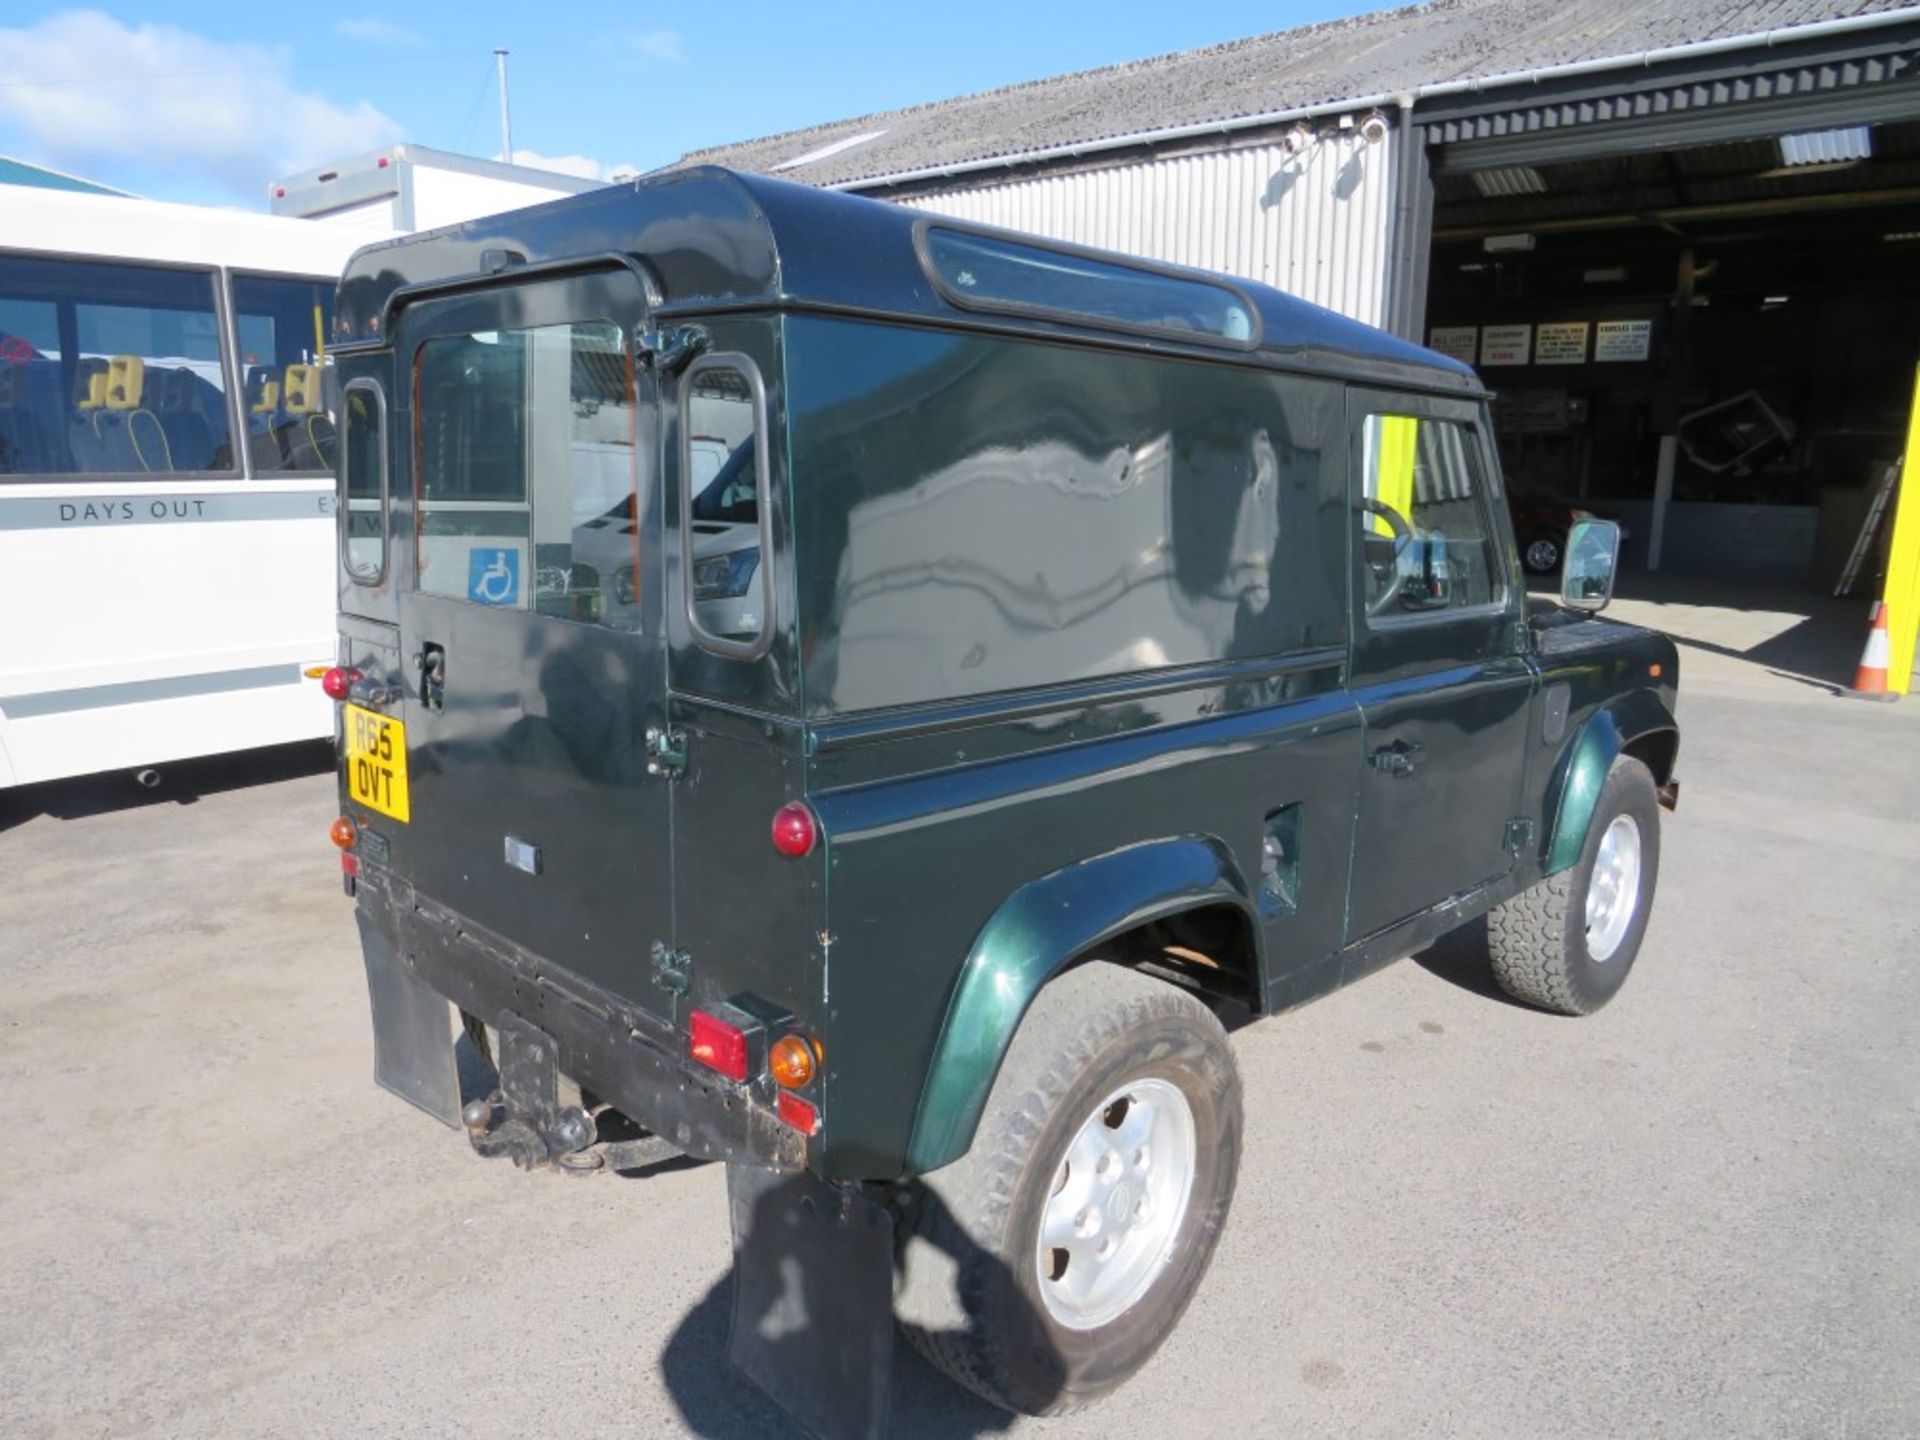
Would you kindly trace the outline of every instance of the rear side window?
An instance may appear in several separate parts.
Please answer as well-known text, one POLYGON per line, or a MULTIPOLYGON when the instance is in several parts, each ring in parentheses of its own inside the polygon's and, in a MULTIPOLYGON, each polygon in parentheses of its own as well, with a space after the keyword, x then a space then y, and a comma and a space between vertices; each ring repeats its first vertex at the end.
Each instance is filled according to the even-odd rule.
POLYGON ((1366 416, 1360 438, 1362 573, 1369 616, 1380 617, 1484 607, 1501 599, 1496 553, 1487 519, 1486 487, 1476 431, 1461 422, 1409 415, 1373 414, 1366 416))
POLYGON ((359 584, 376 585, 384 576, 386 564, 386 519, 388 486, 385 438, 385 409, 382 394, 373 381, 352 381, 343 393, 340 459, 340 525, 342 561, 350 577, 359 584))
POLYGON ((623 629, 639 629, 641 588, 632 373, 622 331, 610 322, 588 322, 440 337, 425 341, 415 357, 419 588, 426 593, 623 629))
POLYGON ((280 277, 235 276, 232 281, 235 321, 243 378, 245 442, 253 473, 330 472, 335 468, 335 433, 324 407, 320 380, 333 297, 332 283, 280 277))
POLYGON ((682 470, 688 495, 686 523, 682 525, 688 611, 696 637, 707 648, 734 658, 751 658, 765 652, 771 633, 765 560, 770 551, 770 517, 766 497, 766 426, 764 389, 757 370, 745 356, 720 354, 701 358, 690 368, 684 381, 682 425, 686 443, 682 470))
POLYGON ((233 473, 237 468, 230 432, 227 379, 211 271, 0 255, 0 475, 233 473))

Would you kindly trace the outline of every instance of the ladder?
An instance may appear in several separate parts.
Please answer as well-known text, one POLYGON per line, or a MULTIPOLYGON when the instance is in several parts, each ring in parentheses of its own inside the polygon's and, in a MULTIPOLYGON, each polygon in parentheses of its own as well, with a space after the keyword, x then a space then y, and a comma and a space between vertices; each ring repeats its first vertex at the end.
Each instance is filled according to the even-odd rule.
POLYGON ((1832 594, 1837 598, 1847 597, 1851 592, 1894 495, 1901 468, 1900 461, 1888 465, 1832 594))

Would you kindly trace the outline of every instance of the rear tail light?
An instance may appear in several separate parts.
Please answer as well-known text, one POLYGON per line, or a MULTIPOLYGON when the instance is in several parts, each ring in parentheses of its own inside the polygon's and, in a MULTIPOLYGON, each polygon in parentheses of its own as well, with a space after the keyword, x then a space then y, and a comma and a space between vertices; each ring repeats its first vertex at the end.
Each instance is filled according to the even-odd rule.
POLYGON ((777 809, 772 821, 771 834, 774 846, 780 854, 789 858, 801 858, 810 853, 817 840, 817 824, 809 808, 801 802, 792 802, 777 809))
POLYGON ((321 687, 328 697, 336 701, 344 701, 348 696, 352 686, 363 678, 361 673, 356 669, 344 667, 331 667, 321 675, 321 687))
POLYGON ((747 1037, 742 1030, 702 1011, 693 1011, 689 1020, 689 1055, 695 1061, 737 1082, 744 1082, 747 1076, 748 1060, 747 1037))
POLYGON ((360 869, 358 857, 349 851, 342 851, 340 858, 343 875, 350 877, 358 877, 360 869))
POLYGON ((778 1093, 776 1104, 777 1112, 782 1121, 804 1134, 810 1136, 816 1133, 819 1127, 818 1111, 812 1103, 790 1092, 783 1090, 778 1093))

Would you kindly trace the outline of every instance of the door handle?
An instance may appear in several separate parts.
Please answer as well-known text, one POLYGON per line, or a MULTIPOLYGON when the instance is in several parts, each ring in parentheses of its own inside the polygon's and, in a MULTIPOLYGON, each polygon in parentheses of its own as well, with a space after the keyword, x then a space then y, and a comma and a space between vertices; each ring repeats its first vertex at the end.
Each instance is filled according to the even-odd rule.
POLYGON ((436 711, 443 709, 445 670, 445 647, 435 642, 426 642, 413 660, 420 673, 419 699, 423 707, 436 711))
POLYGON ((1425 747, 1418 742, 1396 740, 1393 744, 1374 750, 1369 757, 1369 763, 1378 770, 1390 776, 1401 777, 1412 774, 1425 747))

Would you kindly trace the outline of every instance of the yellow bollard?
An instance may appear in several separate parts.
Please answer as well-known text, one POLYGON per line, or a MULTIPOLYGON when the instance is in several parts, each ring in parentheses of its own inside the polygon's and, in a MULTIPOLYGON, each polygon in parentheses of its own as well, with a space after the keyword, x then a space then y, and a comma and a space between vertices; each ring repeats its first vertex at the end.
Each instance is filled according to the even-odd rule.
POLYGON ((1916 379, 1903 460, 1883 598, 1888 620, 1888 689, 1892 694, 1909 693, 1916 655, 1916 641, 1920 639, 1920 367, 1916 367, 1916 379))

